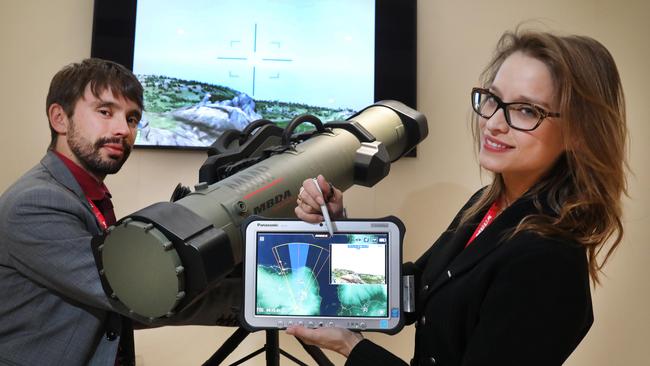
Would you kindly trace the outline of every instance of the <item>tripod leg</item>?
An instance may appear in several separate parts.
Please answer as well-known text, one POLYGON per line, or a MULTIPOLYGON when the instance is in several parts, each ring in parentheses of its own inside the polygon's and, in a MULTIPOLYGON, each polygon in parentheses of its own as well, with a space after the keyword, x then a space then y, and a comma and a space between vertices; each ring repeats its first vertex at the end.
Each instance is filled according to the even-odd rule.
POLYGON ((202 366, 214 366, 218 365, 226 359, 234 350, 250 333, 246 330, 240 327, 226 340, 226 341, 202 366))
MULTIPOLYGON (((232 364, 231 366, 238 365, 248 360, 265 351, 266 355, 267 366, 279 366, 280 353, 292 361, 301 366, 308 366, 306 364, 279 348, 279 334, 278 330, 266 330, 266 343, 263 347, 232 364)), ((241 327, 236 330, 216 352, 202 365, 205 366, 216 366, 221 364, 237 347, 250 333, 250 332, 241 327)), ((307 345, 298 338, 296 338, 311 357, 316 361, 318 366, 335 366, 318 347, 307 345)))
POLYGON ((286 357, 295 363, 300 366, 309 366, 308 364, 304 363, 292 355, 285 351, 281 349, 279 349, 280 354, 286 357))
POLYGON ((279 366, 279 358, 280 354, 279 349, 279 334, 277 330, 266 330, 266 354, 267 366, 279 366))
POLYGON ((230 366, 234 366, 242 364, 252 358, 265 351, 265 347, 264 346, 246 356, 231 364, 230 366))
POLYGON ((319 366, 335 366, 327 357, 320 348, 315 346, 306 344, 300 339, 296 337, 296 338, 310 356, 316 361, 319 366))

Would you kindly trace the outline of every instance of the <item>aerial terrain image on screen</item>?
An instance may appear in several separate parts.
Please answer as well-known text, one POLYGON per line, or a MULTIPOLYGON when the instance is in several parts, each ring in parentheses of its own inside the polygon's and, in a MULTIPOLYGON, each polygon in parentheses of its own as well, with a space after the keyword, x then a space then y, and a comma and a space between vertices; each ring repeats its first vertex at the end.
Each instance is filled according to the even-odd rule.
MULTIPOLYGON (((310 243, 292 242, 272 246, 269 250, 258 253, 256 307, 257 315, 307 316, 355 316, 382 317, 387 315, 387 290, 385 284, 361 283, 332 283, 330 269, 331 253, 326 247, 310 243)), ((371 276, 361 276, 369 279, 376 282, 371 276)))

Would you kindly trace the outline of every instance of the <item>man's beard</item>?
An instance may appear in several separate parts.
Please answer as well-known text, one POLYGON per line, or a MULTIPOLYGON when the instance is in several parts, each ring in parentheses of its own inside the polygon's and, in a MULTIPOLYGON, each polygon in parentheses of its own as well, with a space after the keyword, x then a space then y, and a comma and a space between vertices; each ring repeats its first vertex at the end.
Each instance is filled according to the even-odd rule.
POLYGON ((102 176, 118 172, 131 153, 131 147, 125 138, 115 137, 102 137, 98 139, 93 143, 83 136, 79 135, 75 127, 74 121, 70 118, 70 129, 68 133, 67 141, 70 148, 85 169, 94 174, 102 176), (105 159, 101 156, 100 148, 104 145, 109 143, 122 144, 123 152, 121 158, 117 158, 109 157, 105 159))

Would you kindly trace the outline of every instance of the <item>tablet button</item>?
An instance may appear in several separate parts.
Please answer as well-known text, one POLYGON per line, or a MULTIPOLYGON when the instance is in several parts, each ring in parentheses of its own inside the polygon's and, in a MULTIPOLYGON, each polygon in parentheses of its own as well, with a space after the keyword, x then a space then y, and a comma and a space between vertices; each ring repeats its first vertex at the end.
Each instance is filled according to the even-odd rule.
POLYGON ((293 326, 293 322, 292 321, 288 321, 288 326, 293 326))
POLYGON ((284 326, 284 325, 283 321, 279 321, 277 322, 278 328, 283 328, 284 326))
POLYGON ((359 325, 360 328, 362 329, 366 329, 366 324, 363 322, 362 321, 359 325))
POLYGON ((328 327, 334 327, 334 322, 330 321, 329 323, 328 321, 328 327))
POLYGON ((300 326, 304 326, 304 322, 302 321, 298 321, 298 325, 300 326))
POLYGON ((311 328, 315 327, 314 326, 314 323, 311 321, 308 322, 308 327, 311 328))

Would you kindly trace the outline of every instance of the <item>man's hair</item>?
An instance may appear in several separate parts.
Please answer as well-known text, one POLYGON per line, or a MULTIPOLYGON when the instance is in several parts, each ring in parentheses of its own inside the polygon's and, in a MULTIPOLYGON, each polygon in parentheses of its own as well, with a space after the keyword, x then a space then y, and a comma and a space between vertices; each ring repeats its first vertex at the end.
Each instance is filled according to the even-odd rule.
MULTIPOLYGON (((90 84, 90 89, 94 96, 99 97, 105 90, 110 89, 115 97, 120 96, 137 104, 143 110, 143 90, 142 86, 133 73, 122 65, 114 62, 96 58, 88 58, 79 63, 73 63, 66 66, 58 72, 51 81, 46 101, 46 114, 49 120, 49 109, 52 104, 59 104, 70 119, 73 115, 75 106, 78 100, 83 97, 86 86, 90 84)), ((50 149, 54 147, 59 136, 50 123, 51 137, 50 149)))
MULTIPOLYGON (((517 29, 513 32, 506 32, 499 41, 493 58, 482 74, 481 81, 483 86, 490 86, 503 62, 513 53, 518 52, 543 62, 551 74, 555 89, 555 97, 558 103, 566 150, 547 175, 527 193, 538 197, 537 192, 548 191, 547 205, 555 211, 556 217, 533 215, 526 217, 515 230, 515 233, 525 230, 531 230, 542 235, 568 237, 577 241, 585 247, 588 255, 590 273, 593 280, 598 284, 598 273, 621 241, 623 235, 621 197, 628 191, 625 173, 627 166, 626 152, 627 136, 624 95, 617 67, 609 51, 599 42, 589 37, 573 35, 562 36, 544 32, 517 29), (604 257, 599 264, 596 256, 605 248, 604 257), (611 238, 609 249, 603 246, 611 238)), ((497 173, 493 182, 483 195, 463 216, 464 221, 484 209, 503 193, 505 188, 502 176, 497 173)), ((481 144, 476 115, 472 126, 477 147, 481 144)))

